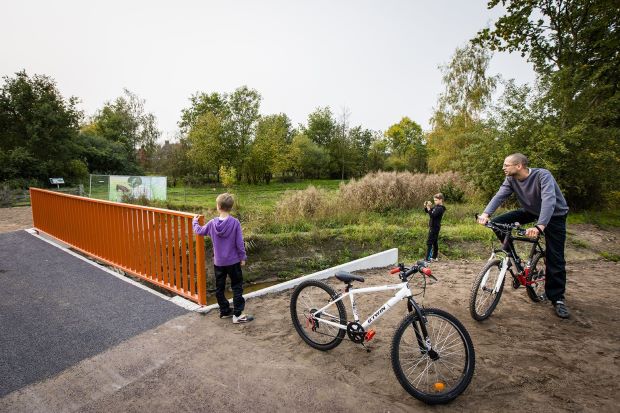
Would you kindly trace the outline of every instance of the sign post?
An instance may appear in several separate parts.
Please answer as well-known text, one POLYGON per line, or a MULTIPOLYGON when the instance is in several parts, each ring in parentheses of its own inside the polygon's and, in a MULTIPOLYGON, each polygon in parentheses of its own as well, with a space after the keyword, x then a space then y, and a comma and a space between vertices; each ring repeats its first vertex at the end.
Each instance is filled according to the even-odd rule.
POLYGON ((51 184, 54 185, 54 184, 57 185, 57 189, 59 189, 59 185, 61 184, 65 184, 64 179, 62 178, 49 178, 51 184))

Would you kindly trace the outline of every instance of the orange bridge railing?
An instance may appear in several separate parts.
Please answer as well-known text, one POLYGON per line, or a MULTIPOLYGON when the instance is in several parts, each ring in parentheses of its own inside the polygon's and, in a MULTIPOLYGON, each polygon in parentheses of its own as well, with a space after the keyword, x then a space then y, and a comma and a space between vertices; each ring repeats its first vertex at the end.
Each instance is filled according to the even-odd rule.
POLYGON ((30 191, 34 228, 62 241, 75 249, 142 279, 202 305, 206 305, 206 277, 203 237, 192 234, 192 214, 169 210, 98 200, 39 189, 31 188, 30 191))

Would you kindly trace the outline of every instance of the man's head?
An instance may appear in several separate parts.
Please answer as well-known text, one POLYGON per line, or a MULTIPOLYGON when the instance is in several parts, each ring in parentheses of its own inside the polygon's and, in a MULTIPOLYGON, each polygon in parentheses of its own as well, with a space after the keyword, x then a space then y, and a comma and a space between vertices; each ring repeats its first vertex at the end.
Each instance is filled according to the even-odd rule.
POLYGON ((228 193, 224 193, 220 195, 216 198, 216 202, 218 210, 222 211, 227 212, 231 211, 234 204, 234 199, 232 195, 228 193))
POLYGON ((528 158, 524 155, 520 153, 515 153, 506 157, 503 164, 503 170, 506 176, 520 176, 527 172, 528 158))
POLYGON ((433 200, 435 204, 435 205, 439 205, 443 204, 444 197, 442 193, 438 193, 433 196, 433 200))

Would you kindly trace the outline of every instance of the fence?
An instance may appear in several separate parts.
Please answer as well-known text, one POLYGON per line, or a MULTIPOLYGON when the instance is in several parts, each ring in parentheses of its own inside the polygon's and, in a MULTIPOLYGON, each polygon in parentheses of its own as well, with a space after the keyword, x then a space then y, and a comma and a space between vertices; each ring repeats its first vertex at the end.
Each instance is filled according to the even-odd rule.
POLYGON ((40 189, 31 188, 30 193, 34 225, 36 229, 52 236, 70 245, 77 250, 123 270, 148 282, 178 294, 201 305, 206 305, 206 284, 204 246, 204 238, 193 235, 191 214, 169 210, 97 200, 40 189))

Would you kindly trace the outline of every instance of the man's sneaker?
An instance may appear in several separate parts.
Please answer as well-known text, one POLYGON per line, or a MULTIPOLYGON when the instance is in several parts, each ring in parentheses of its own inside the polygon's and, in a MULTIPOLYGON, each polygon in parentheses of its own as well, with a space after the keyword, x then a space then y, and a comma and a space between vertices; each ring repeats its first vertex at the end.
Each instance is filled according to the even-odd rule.
POLYGON ((234 316, 233 314, 232 321, 233 323, 238 324, 250 322, 250 321, 254 320, 254 317, 250 315, 244 314, 239 315, 241 316, 234 316))
POLYGON ((229 318, 233 317, 233 311, 231 310, 228 312, 224 313, 220 313, 219 317, 222 318, 229 318))
POLYGON ((561 318, 566 319, 570 317, 570 314, 568 309, 563 301, 559 300, 554 302, 553 303, 556 315, 561 318))

